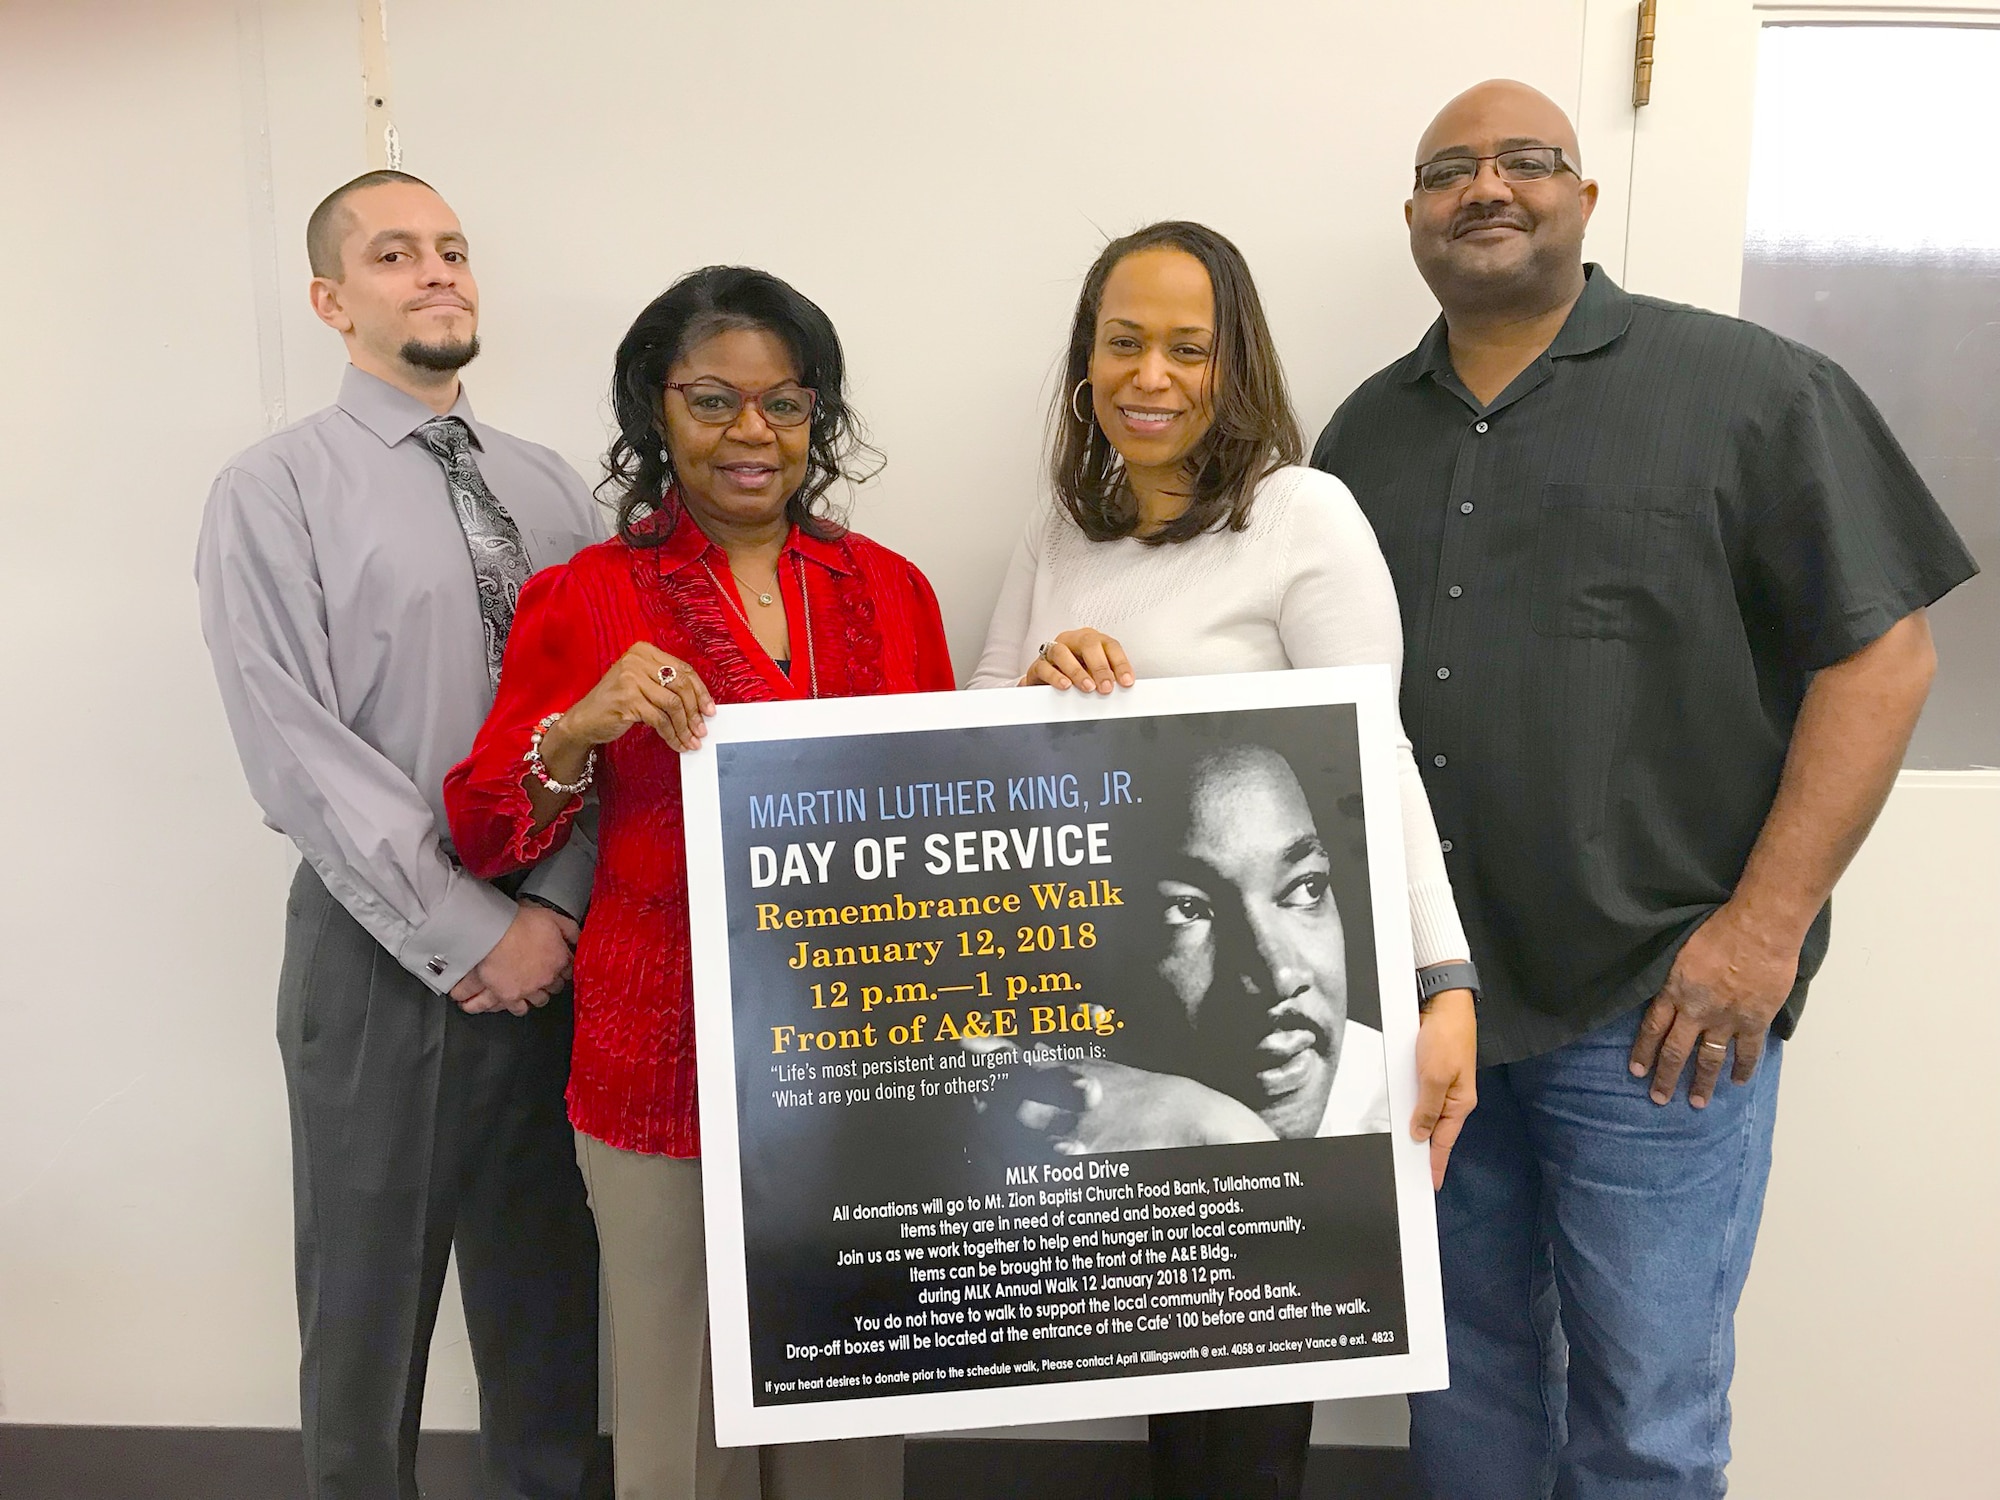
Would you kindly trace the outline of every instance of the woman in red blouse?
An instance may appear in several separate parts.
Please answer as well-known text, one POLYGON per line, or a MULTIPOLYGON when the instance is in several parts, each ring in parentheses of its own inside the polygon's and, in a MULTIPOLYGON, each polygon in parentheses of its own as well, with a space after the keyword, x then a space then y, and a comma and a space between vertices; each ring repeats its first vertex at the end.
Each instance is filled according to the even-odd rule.
POLYGON ((642 313, 617 349, 614 394, 620 433, 606 464, 618 501, 618 536, 535 576, 520 593, 495 704, 468 757, 448 775, 444 793, 459 858, 486 879, 537 862, 567 837, 587 786, 597 789, 600 851, 592 902, 574 962, 575 1036, 568 1104, 601 1243, 613 1354, 613 1418, 619 1500, 756 1495, 777 1496, 900 1496, 901 1439, 720 1451, 713 1445, 679 754, 698 745, 715 704, 952 689, 954 681, 934 592, 912 563, 831 520, 824 496, 861 448, 845 398, 841 344, 824 312, 784 282, 757 270, 714 266, 681 279, 642 313))

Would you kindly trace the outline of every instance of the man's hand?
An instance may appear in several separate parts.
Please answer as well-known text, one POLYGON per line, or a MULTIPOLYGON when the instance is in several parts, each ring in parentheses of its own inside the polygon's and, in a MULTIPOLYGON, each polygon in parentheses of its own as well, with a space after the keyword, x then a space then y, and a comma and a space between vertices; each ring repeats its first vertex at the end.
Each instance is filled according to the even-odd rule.
POLYGON ((1422 1016, 1416 1052, 1420 1095, 1411 1122, 1412 1138, 1430 1143, 1430 1160, 1434 1191, 1442 1187, 1451 1150, 1476 1102, 1477 1037, 1476 1002, 1471 990, 1461 989, 1437 993, 1422 1016))
POLYGON ((1704 1109, 1734 1045, 1732 1080, 1740 1085, 1752 1079, 1771 1024, 1790 992, 1797 975, 1799 944, 1762 934, 1726 902, 1684 942, 1664 987, 1645 1013, 1630 1054, 1629 1069, 1635 1078, 1653 1074, 1650 1096, 1657 1105, 1669 1104, 1691 1052, 1696 1063, 1687 1095, 1691 1107, 1704 1109))
POLYGON ((1274 1133, 1256 1113, 1236 1100, 1191 1079, 1103 1061, 1016 1067, 1011 1084, 994 1103, 1012 1111, 1013 1123, 1060 1152, 1070 1155, 1276 1139, 1274 1133))
POLYGON ((504 1010, 518 1016, 544 1004, 569 977, 573 950, 579 931, 578 925, 566 916, 535 902, 518 902, 515 917, 495 947, 452 989, 451 996, 468 1015, 504 1010))

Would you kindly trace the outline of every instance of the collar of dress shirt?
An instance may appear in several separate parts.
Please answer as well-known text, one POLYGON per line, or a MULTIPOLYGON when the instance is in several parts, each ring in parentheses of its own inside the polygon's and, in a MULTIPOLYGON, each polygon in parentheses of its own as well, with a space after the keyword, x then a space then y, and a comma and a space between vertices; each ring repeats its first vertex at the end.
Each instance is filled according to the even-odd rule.
MULTIPOLYGON (((676 519, 672 535, 654 551, 662 573, 675 571, 705 556, 714 544, 700 528, 686 509, 670 496, 676 519)), ((815 537, 793 526, 781 551, 795 554, 836 574, 850 574, 854 569, 839 542, 815 537)))
MULTIPOLYGON (((392 447, 409 437, 422 423, 439 414, 409 394, 349 364, 342 379, 337 405, 392 447)), ((483 450, 480 425, 475 419, 468 395, 461 383, 458 399, 447 414, 462 419, 471 433, 474 446, 483 450)))
MULTIPOLYGON (((1586 286, 1545 355, 1552 360, 1595 352, 1618 339, 1628 330, 1632 316, 1632 299, 1595 262, 1585 265, 1586 286)), ((1397 378, 1406 385, 1430 376, 1452 374, 1447 323, 1441 314, 1412 354, 1406 357, 1397 378)))

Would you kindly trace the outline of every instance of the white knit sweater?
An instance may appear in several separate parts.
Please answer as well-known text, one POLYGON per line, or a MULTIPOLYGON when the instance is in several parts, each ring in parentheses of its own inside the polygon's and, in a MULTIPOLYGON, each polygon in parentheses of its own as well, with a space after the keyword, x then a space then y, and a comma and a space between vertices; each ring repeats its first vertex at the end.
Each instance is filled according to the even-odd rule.
MULTIPOLYGON (((1119 639, 1139 677, 1162 677, 1386 662, 1399 679, 1403 642, 1393 585, 1371 527, 1341 480, 1309 468, 1287 466, 1260 483, 1245 532, 1214 531, 1179 544, 1151 547, 1131 538, 1093 544, 1053 502, 1037 509, 1011 561, 972 687, 1011 686, 1027 670, 1041 643, 1066 630, 1093 627, 1119 639)), ((1430 807, 1408 740, 1399 727, 1399 772, 1415 961, 1418 966, 1466 958, 1469 950, 1455 906, 1430 807)))

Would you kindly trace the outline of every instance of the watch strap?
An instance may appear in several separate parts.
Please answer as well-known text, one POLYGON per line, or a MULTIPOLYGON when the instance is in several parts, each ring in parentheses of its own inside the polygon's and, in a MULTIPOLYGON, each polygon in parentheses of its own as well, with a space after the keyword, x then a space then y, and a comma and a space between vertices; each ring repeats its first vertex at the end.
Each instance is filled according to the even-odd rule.
POLYGON ((1478 997, 1480 986, 1478 971, 1470 959, 1432 965, 1417 971, 1419 1002, 1425 1004, 1438 994, 1453 989, 1469 989, 1478 997))

